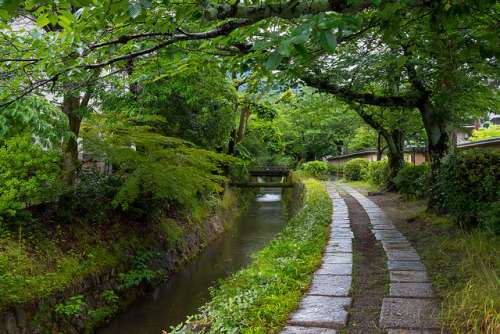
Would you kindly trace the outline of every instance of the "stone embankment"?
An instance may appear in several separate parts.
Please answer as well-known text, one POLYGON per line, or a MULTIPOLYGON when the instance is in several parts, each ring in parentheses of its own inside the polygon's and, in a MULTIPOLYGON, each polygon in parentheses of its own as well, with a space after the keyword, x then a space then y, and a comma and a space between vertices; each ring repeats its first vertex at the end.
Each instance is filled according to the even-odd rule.
POLYGON ((325 250, 322 266, 316 271, 310 287, 297 308, 291 315, 281 334, 335 334, 341 329, 349 333, 349 308, 354 303, 350 293, 353 271, 352 241, 356 236, 352 233, 347 204, 335 189, 340 189, 356 199, 369 217, 371 229, 376 239, 381 243, 387 257, 387 267, 390 273, 389 294, 383 298, 379 321, 375 324, 374 333, 380 330, 388 330, 388 334, 421 334, 440 333, 434 321, 439 305, 427 275, 426 268, 416 251, 383 211, 370 200, 353 189, 340 183, 326 183, 325 185, 332 199, 334 209, 332 218, 330 238, 325 250))

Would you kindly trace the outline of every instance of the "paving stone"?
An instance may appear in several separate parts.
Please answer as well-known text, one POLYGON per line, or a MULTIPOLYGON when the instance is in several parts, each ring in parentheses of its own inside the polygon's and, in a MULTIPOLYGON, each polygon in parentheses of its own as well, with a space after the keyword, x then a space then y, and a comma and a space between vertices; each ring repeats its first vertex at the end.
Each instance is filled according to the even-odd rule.
POLYGON ((420 256, 415 252, 411 251, 388 251, 386 253, 388 260, 395 261, 402 261, 406 260, 419 261, 421 260, 420 256))
POLYGON ((343 231, 341 231, 337 229, 336 230, 332 229, 330 232, 330 237, 335 238, 354 238, 354 234, 353 233, 350 229, 346 229, 343 231))
POLYGON ((394 270, 403 271, 425 271, 426 269, 425 265, 422 262, 418 261, 387 261, 388 269, 390 271, 394 270))
POLYGON ((396 242, 389 242, 389 240, 383 240, 382 245, 385 251, 388 252, 400 252, 404 251, 409 252, 416 252, 415 248, 410 245, 407 241, 401 240, 400 240, 396 242))
POLYGON ((404 297, 425 298, 430 298, 435 297, 434 291, 431 283, 390 283, 390 291, 389 295, 392 297, 404 297))
POLYGON ((437 334, 441 333, 440 331, 424 330, 420 330, 402 329, 392 329, 388 331, 388 334, 437 334))
POLYGON ((363 207, 363 208, 367 214, 386 214, 381 209, 368 207, 363 207))
POLYGON ((284 334, 338 334, 336 333, 338 332, 333 329, 324 328, 312 327, 305 327, 291 326, 287 326, 283 328, 283 330, 279 333, 284 334))
POLYGON ((351 275, 352 273, 352 269, 353 265, 349 263, 323 263, 319 269, 315 272, 315 274, 322 275, 351 275))
POLYGON ((400 240, 405 241, 404 237, 402 233, 396 230, 374 230, 373 232, 377 240, 400 240))
POLYGON ((392 220, 390 218, 386 217, 387 218, 381 218, 373 219, 370 221, 372 225, 381 224, 392 224, 392 220))
POLYGON ((353 257, 352 253, 325 253, 322 259, 324 264, 325 263, 353 263, 353 257))
POLYGON ((333 228, 350 228, 350 223, 348 222, 342 222, 344 223, 337 222, 333 222, 329 225, 333 228))
POLYGON ((396 230, 396 229, 395 225, 391 224, 372 224, 372 229, 375 230, 396 230))
POLYGON ((430 299, 389 298, 384 298, 383 301, 380 320, 380 328, 403 328, 424 330, 437 328, 434 322, 437 316, 439 304, 435 301, 430 299))
MULTIPOLYGON (((341 252, 348 253, 352 253, 352 243, 341 243, 343 244, 336 243, 332 243, 334 244, 327 245, 325 248, 325 253, 334 253, 341 252)), ((344 239, 349 241, 352 239, 344 239)))
POLYGON ((310 295, 335 296, 348 296, 350 288, 352 281, 352 276, 342 275, 322 275, 318 274, 315 275, 310 288, 307 294, 310 295))
POLYGON ((390 274, 390 281, 393 282, 402 282, 400 283, 409 282, 428 282, 428 276, 426 271, 391 271, 390 274))
POLYGON ((339 328, 347 324, 348 318, 348 314, 346 310, 352 304, 352 298, 346 297, 311 296, 305 296, 300 302, 298 309, 293 312, 292 313, 287 323, 291 325, 310 327, 316 327, 339 328))
POLYGON ((332 216, 333 219, 349 219, 349 215, 347 213, 343 213, 341 214, 333 212, 335 213, 332 216))

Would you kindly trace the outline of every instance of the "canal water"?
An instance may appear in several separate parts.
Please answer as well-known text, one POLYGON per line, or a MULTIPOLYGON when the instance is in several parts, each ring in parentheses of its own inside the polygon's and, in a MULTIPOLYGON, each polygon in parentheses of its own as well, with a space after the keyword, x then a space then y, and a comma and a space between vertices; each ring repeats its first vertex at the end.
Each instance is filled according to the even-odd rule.
POLYGON ((218 239, 204 249, 202 253, 185 266, 174 276, 170 278, 150 295, 136 301, 132 306, 112 320, 109 325, 97 331, 98 334, 161 334, 163 330, 169 331, 171 326, 175 326, 185 320, 187 316, 197 313, 198 308, 210 300, 210 287, 218 286, 218 279, 226 277, 251 263, 251 254, 267 246, 271 238, 281 230, 286 222, 280 195, 281 189, 271 189, 267 188, 262 190, 257 199, 240 219, 218 239))

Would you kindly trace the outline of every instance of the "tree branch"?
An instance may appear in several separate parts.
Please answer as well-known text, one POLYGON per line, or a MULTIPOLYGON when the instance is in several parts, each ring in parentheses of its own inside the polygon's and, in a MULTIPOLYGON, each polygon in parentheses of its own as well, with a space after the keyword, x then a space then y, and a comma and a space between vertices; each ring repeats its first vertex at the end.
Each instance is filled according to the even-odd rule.
POLYGON ((384 107, 415 107, 415 102, 413 99, 402 96, 380 96, 375 94, 354 92, 347 88, 339 87, 330 83, 326 80, 322 80, 317 78, 307 77, 301 79, 307 84, 307 85, 318 89, 319 91, 332 94, 350 103, 354 102, 362 104, 384 107))
POLYGON ((129 59, 152 53, 158 50, 180 41, 197 40, 209 39, 229 34, 236 29, 242 27, 249 25, 256 21, 252 19, 246 19, 244 20, 235 20, 223 23, 211 30, 206 32, 177 34, 167 41, 156 45, 150 48, 116 57, 105 62, 93 64, 75 66, 79 68, 90 69, 101 68, 120 61, 129 59))

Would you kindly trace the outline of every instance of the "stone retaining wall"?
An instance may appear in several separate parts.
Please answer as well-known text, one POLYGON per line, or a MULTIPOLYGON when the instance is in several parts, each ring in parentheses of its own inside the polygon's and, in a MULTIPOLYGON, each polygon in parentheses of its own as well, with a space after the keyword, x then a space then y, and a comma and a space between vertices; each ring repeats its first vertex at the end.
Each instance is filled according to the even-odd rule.
MULTIPOLYGON (((88 311, 111 309, 102 295, 104 291, 115 290, 118 285, 118 274, 130 271, 130 264, 122 263, 115 268, 83 278, 77 283, 49 297, 8 309, 0 317, 0 334, 42 334, 46 333, 55 334, 61 333, 74 334, 88 332, 91 319, 88 311), (59 314, 55 310, 56 305, 69 301, 72 296, 84 296, 80 299, 86 304, 80 314, 69 319, 59 314)), ((204 246, 218 237, 232 221, 236 210, 223 210, 212 217, 201 225, 188 231, 185 235, 183 241, 173 246, 160 243, 151 246, 151 250, 158 250, 161 255, 159 259, 154 260, 154 264, 158 265, 165 269, 168 274, 175 272, 179 264, 196 255, 204 246)), ((141 286, 130 289, 120 294, 121 299, 132 301, 136 296, 153 287, 147 284, 142 284, 141 286)), ((167 240, 160 236, 158 240, 167 240)))

